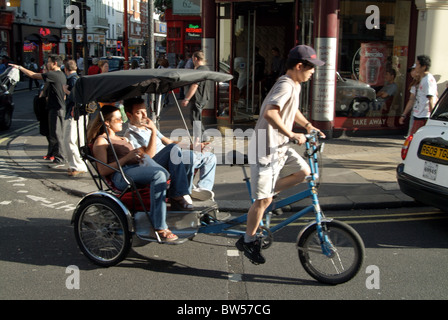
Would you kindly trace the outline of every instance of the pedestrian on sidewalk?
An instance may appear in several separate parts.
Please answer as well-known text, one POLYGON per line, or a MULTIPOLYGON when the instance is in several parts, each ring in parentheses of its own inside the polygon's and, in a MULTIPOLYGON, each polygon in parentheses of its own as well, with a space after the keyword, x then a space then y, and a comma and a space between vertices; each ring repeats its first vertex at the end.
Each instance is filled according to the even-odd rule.
MULTIPOLYGON (((299 106, 301 87, 301 83, 308 81, 314 73, 316 66, 321 66, 325 63, 318 59, 314 49, 305 45, 299 45, 290 50, 286 64, 286 74, 280 77, 267 95, 262 105, 259 117, 249 144, 249 158, 251 165, 251 182, 252 198, 255 200, 249 210, 245 235, 237 241, 236 246, 242 252, 253 262, 259 264, 265 263, 265 259, 261 252, 261 242, 257 237, 256 233, 265 211, 272 201, 274 195, 279 192, 301 183, 310 172, 309 164, 294 150, 286 144, 291 140, 296 140, 300 145, 306 142, 305 134, 292 132, 294 122, 302 126, 309 132, 316 129, 304 116, 300 111, 299 106), (283 168, 294 169, 293 173, 279 179, 281 171, 283 168)), ((321 137, 325 137, 322 132, 321 137)))
MULTIPOLYGON (((200 128, 201 141, 206 141, 208 137, 204 137, 204 133, 205 129, 202 122, 202 112, 205 107, 209 102, 211 98, 212 89, 213 89, 211 81, 200 81, 202 82, 191 84, 185 96, 180 105, 183 107, 190 105, 190 115, 191 121, 193 128, 194 133, 196 126, 200 128)), ((196 70, 207 71, 211 70, 206 66, 206 61, 204 53, 202 51, 198 51, 192 54, 193 63, 196 70)))
MULTIPOLYGON (((415 72, 419 75, 421 79, 419 83, 416 87, 415 98, 415 103, 412 110, 413 123, 409 134, 413 134, 421 127, 425 125, 437 101, 437 83, 433 75, 429 71, 431 64, 430 56, 424 55, 417 56, 415 67, 415 72)), ((410 110, 405 110, 401 116, 405 118, 409 111, 410 110)), ((404 123, 404 119, 400 119, 400 121, 404 123)))
MULTIPOLYGON (((36 118, 39 122, 39 133, 46 137, 48 143, 46 155, 42 157, 46 160, 55 160, 50 155, 49 133, 48 114, 47 104, 48 94, 48 83, 45 83, 40 86, 38 94, 34 98, 33 105, 36 118)), ((48 72, 48 71, 45 65, 42 68, 42 73, 48 72)))
POLYGON ((73 177, 87 172, 87 166, 80 156, 79 147, 84 146, 84 117, 77 114, 78 120, 75 120, 74 107, 75 105, 72 90, 79 78, 77 71, 76 60, 68 60, 64 68, 67 79, 67 85, 64 86, 64 90, 67 96, 66 101, 65 129, 64 134, 64 143, 67 147, 66 158, 69 167, 68 170, 68 175, 73 177), (78 139, 79 141, 79 146, 78 145, 78 139))
POLYGON ((46 73, 37 73, 29 70, 19 65, 12 64, 10 65, 20 70, 27 76, 34 79, 43 80, 48 84, 48 97, 47 101, 49 130, 49 152, 47 156, 49 160, 54 157, 52 161, 54 165, 53 167, 58 167, 63 165, 65 161, 63 147, 63 127, 65 115, 65 94, 63 86, 66 84, 66 76, 61 70, 62 58, 58 55, 53 55, 49 55, 46 65, 48 72, 46 73))
MULTIPOLYGON (((408 113, 412 112, 412 111, 416 102, 415 95, 416 91, 417 93, 417 88, 420 81, 420 75, 416 72, 415 68, 415 64, 407 71, 409 72, 412 79, 412 80, 409 87, 410 95, 409 99, 404 109, 402 114, 399 119, 399 125, 403 125, 406 119, 408 113)), ((409 136, 412 129, 413 123, 413 117, 411 116, 410 118, 408 131, 407 136, 409 136)))

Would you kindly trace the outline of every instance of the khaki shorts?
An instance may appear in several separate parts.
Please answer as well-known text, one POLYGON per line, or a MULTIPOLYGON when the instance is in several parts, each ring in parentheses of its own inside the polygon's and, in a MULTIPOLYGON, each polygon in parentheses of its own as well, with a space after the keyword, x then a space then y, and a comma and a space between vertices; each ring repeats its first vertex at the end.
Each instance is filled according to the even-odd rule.
POLYGON ((251 166, 251 184, 252 198, 259 200, 273 197, 276 183, 279 177, 284 177, 305 169, 309 170, 309 165, 294 149, 287 147, 279 149, 273 157, 278 161, 272 161, 269 165, 253 164, 251 166))

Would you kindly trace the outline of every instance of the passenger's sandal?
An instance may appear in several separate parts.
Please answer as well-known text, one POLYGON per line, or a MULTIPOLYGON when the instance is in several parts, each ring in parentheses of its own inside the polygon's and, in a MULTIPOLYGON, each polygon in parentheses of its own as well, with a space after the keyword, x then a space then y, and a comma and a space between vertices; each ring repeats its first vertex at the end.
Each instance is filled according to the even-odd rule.
POLYGON ((161 241, 166 242, 170 242, 174 241, 178 239, 178 236, 173 233, 172 232, 172 231, 168 229, 163 229, 165 230, 159 230, 155 231, 157 232, 159 236, 161 241))

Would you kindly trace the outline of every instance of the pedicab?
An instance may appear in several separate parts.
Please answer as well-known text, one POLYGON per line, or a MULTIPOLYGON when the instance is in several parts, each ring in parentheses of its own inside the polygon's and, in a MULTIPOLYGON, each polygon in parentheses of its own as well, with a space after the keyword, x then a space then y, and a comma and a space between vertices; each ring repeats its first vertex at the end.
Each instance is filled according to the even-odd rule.
MULTIPOLYGON (((167 211, 167 225, 180 238, 173 242, 163 242, 153 230, 149 213, 149 190, 147 186, 138 186, 123 174, 122 167, 113 168, 95 158, 92 153, 89 146, 80 146, 81 155, 88 164, 89 171, 98 188, 95 192, 89 193, 80 200, 72 216, 76 241, 80 249, 85 256, 99 266, 109 267, 117 264, 126 258, 134 242, 144 243, 155 242, 160 243, 181 244, 200 233, 224 235, 244 235, 244 224, 247 220, 247 214, 233 215, 228 219, 220 220, 217 214, 219 210, 216 204, 202 210, 192 211, 167 211), (125 176, 129 187, 123 190, 117 190, 106 177, 101 176, 96 167, 98 163, 105 165, 125 176)), ((303 228, 298 235, 296 243, 299 260, 306 271, 318 281, 330 284, 338 284, 352 279, 360 270, 364 255, 364 244, 358 233, 346 223, 325 217, 319 205, 317 188, 319 183, 319 155, 323 148, 323 144, 319 142, 318 132, 307 134, 306 151, 305 155, 309 162, 312 174, 306 178, 307 189, 284 199, 273 202, 267 210, 259 229, 258 235, 262 241, 262 249, 268 249, 273 241, 273 233, 309 213, 315 213, 315 220, 303 228), (286 218, 278 224, 271 225, 271 217, 281 208, 306 198, 312 199, 312 204, 286 218)), ((75 117, 88 117, 89 113, 98 112, 97 102, 110 103, 146 94, 165 94, 171 92, 184 124, 186 124, 173 90, 200 81, 226 82, 232 79, 231 75, 218 72, 180 69, 145 69, 141 70, 131 70, 81 77, 74 86, 75 117)), ((227 154, 230 165, 241 166, 250 198, 250 184, 246 169, 249 162, 246 155, 234 151, 227 154)), ((155 110, 156 114, 160 114, 159 110, 155 110)))

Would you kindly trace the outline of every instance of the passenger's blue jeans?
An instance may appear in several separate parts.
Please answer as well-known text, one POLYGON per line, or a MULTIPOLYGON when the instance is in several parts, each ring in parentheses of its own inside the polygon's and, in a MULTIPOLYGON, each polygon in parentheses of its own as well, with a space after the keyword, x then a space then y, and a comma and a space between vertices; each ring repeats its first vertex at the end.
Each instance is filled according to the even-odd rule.
MULTIPOLYGON (((154 165, 148 166, 141 166, 137 164, 124 166, 123 169, 125 175, 133 180, 135 184, 150 185, 150 217, 154 228, 158 230, 168 229, 166 222, 166 205, 165 201, 166 197, 167 179, 169 175, 167 171, 161 166, 154 163, 154 165)), ((118 172, 112 175, 112 181, 118 189, 123 190, 128 186, 120 172, 118 172)))
POLYGON ((168 144, 153 157, 153 160, 168 171, 171 179, 169 191, 169 197, 172 198, 191 194, 190 186, 193 176, 194 171, 191 159, 185 163, 183 156, 184 156, 180 147, 175 144, 168 144))
MULTIPOLYGON (((199 180, 196 187, 212 191, 214 184, 217 161, 216 157, 213 153, 209 152, 194 152, 190 150, 183 150, 184 158, 188 154, 190 157, 193 156, 193 171, 199 168, 199 180)), ((190 195, 191 194, 193 183, 193 176, 191 176, 189 191, 190 195)))

